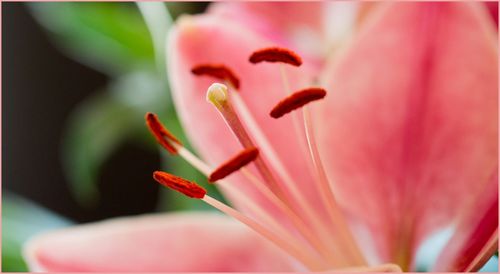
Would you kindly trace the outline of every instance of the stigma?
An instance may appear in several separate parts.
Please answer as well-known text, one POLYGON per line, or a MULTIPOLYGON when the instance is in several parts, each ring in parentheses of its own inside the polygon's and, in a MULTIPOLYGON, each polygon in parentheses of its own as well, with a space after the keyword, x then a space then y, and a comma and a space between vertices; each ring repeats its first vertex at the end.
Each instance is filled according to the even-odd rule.
POLYGON ((218 83, 213 83, 208 89, 207 91, 206 100, 216 106, 221 106, 225 104, 227 102, 228 98, 228 89, 226 85, 218 83))

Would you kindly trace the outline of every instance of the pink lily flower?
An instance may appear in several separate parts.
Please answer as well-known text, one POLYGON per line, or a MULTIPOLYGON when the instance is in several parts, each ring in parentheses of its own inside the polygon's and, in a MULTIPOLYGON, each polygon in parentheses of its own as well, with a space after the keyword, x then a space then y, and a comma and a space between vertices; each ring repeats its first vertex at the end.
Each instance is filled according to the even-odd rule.
POLYGON ((147 114, 148 124, 160 143, 171 152, 184 158, 218 185, 232 203, 234 209, 214 199, 199 185, 163 172, 154 172, 154 178, 160 183, 212 205, 237 220, 222 215, 203 213, 185 213, 125 218, 56 231, 33 239, 26 247, 26 258, 33 270, 64 271, 293 271, 298 270, 393 271, 415 271, 423 267, 432 271, 476 271, 492 256, 498 244, 498 60, 496 27, 485 5, 475 2, 425 3, 397 2, 360 4, 350 3, 228 3, 214 4, 206 14, 181 18, 169 35, 167 46, 169 75, 176 106, 188 135, 201 159, 194 155, 165 130, 154 115, 147 114))

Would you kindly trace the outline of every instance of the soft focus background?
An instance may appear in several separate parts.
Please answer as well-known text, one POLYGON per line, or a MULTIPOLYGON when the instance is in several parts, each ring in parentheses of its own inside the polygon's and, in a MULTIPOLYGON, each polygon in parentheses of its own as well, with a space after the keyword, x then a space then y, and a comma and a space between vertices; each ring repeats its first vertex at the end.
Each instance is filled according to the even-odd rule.
POLYGON ((2 62, 3 72, 2 79, 3 169, 2 186, 2 271, 25 271, 26 267, 20 255, 20 248, 25 239, 40 231, 70 224, 93 221, 119 216, 171 210, 183 210, 195 208, 207 209, 204 204, 161 188, 151 177, 153 171, 161 168, 199 181, 206 180, 180 159, 165 155, 156 144, 144 125, 144 114, 148 111, 156 112, 175 134, 186 142, 171 102, 165 73, 163 40, 171 21, 181 14, 202 12, 208 3, 155 3, 139 7, 133 3, 2 3, 2 62), (145 23, 144 13, 150 21, 145 23))

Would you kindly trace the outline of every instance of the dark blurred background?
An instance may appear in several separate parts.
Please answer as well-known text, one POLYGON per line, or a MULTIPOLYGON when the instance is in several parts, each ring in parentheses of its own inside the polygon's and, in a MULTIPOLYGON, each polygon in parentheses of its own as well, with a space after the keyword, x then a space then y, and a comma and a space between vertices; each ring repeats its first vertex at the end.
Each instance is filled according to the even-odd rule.
POLYGON ((85 208, 78 204, 69 189, 70 185, 64 175, 61 154, 61 141, 69 114, 82 100, 103 88, 109 80, 107 76, 75 61, 60 52, 49 38, 47 32, 34 20, 25 3, 2 3, 2 29, 3 33, 2 58, 3 73, 2 78, 2 128, 3 134, 2 151, 3 189, 21 195, 71 219, 78 221, 90 221, 114 216, 127 215, 154 211, 157 201, 158 185, 151 182, 151 171, 159 168, 159 155, 153 151, 148 150, 129 141, 120 146, 108 161, 104 164, 98 177, 98 184, 101 196, 96 207, 85 208))

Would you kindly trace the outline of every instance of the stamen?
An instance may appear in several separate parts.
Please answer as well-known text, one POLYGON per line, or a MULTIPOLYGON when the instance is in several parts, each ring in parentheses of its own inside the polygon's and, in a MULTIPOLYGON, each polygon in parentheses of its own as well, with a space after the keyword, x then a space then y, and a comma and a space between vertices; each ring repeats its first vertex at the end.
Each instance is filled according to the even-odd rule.
POLYGON ((302 64, 302 60, 300 56, 294 52, 286 48, 272 47, 261 49, 253 52, 249 59, 250 62, 256 64, 264 61, 267 62, 277 62, 286 63, 295 66, 299 66, 302 64))
POLYGON ((303 90, 298 91, 290 95, 278 103, 270 112, 270 116, 276 119, 281 117, 286 114, 311 102, 317 100, 324 98, 326 95, 326 91, 321 88, 308 88, 303 90))
POLYGON ((231 69, 224 65, 220 64, 199 64, 191 69, 192 73, 199 76, 204 75, 213 77, 222 80, 228 81, 234 88, 239 89, 240 85, 239 78, 235 75, 231 69))
POLYGON ((179 192, 191 198, 201 199, 205 197, 206 191, 205 189, 195 183, 165 172, 159 171, 155 171, 153 174, 153 178, 159 183, 163 185, 179 192))
POLYGON ((172 154, 177 154, 177 150, 174 144, 181 145, 181 142, 172 134, 167 130, 159 120, 157 115, 153 113, 147 113, 145 116, 147 126, 150 131, 154 136, 159 144, 163 146, 166 150, 172 154))
POLYGON ((208 179, 209 182, 213 182, 222 179, 253 161, 258 157, 259 151, 257 148, 248 148, 239 153, 224 163, 211 173, 208 179))

